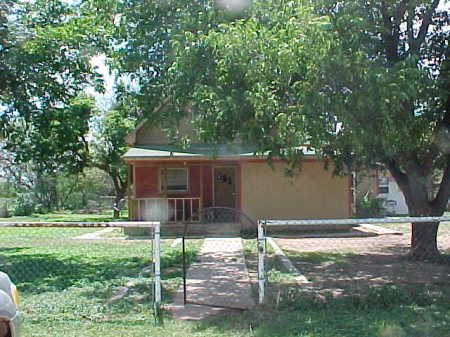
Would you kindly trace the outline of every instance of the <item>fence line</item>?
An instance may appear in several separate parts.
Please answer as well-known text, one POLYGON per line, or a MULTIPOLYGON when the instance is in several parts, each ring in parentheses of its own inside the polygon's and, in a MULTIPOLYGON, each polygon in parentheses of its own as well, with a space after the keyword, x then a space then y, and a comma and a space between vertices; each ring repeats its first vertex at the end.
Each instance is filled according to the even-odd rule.
POLYGON ((0 227, 47 227, 64 228, 68 227, 81 228, 97 228, 130 228, 128 227, 137 228, 154 228, 160 225, 160 222, 146 222, 142 221, 128 222, 41 222, 26 221, 22 222, 0 222, 0 227))
POLYGON ((278 225, 288 226, 291 225, 308 225, 331 224, 345 224, 354 225, 365 224, 388 223, 409 223, 432 222, 443 222, 450 221, 450 216, 443 216, 439 217, 400 217, 378 218, 371 218, 349 219, 316 219, 294 220, 279 220, 275 219, 259 220, 258 222, 265 226, 278 225))
POLYGON ((265 254, 264 243, 267 237, 265 231, 268 227, 285 226, 317 225, 326 224, 345 224, 350 225, 392 223, 413 223, 436 222, 450 222, 450 216, 442 216, 440 217, 400 217, 378 218, 345 219, 316 219, 294 220, 277 220, 273 219, 267 220, 258 220, 257 224, 258 228, 257 230, 258 236, 257 235, 258 245, 258 280, 259 304, 263 304, 265 297, 265 290, 267 279, 264 266, 264 258, 265 254))
POLYGON ((142 221, 136 222, 36 222, 28 221, 26 222, 0 222, 0 228, 123 228, 128 227, 137 228, 151 228, 153 236, 152 240, 153 244, 152 260, 153 264, 152 268, 154 280, 154 294, 153 301, 155 321, 158 325, 160 321, 161 291, 161 273, 160 269, 161 263, 160 232, 160 222, 146 222, 142 221))

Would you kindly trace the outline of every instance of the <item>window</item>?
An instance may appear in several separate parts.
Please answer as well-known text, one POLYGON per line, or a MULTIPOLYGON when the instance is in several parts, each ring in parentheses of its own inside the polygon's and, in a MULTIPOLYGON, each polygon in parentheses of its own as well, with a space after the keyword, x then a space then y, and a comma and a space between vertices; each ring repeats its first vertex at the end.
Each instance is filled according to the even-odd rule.
POLYGON ((378 190, 379 194, 385 194, 389 193, 389 178, 385 176, 384 177, 380 177, 378 181, 378 190))
POLYGON ((160 177, 161 184, 161 191, 174 192, 188 192, 188 168, 169 168, 161 170, 160 177))

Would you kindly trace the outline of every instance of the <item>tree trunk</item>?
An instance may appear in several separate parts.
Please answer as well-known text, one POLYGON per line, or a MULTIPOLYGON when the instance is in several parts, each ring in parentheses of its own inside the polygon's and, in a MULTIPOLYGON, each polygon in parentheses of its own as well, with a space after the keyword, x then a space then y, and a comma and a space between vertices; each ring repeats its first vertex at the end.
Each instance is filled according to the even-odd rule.
POLYGON ((121 206, 120 208, 120 203, 123 198, 123 195, 116 195, 115 200, 114 198, 113 213, 113 217, 115 218, 119 218, 120 216, 120 212, 121 206))
POLYGON ((113 208, 113 217, 116 218, 120 217, 121 203, 120 205, 121 202, 124 198, 126 194, 127 188, 127 180, 121 180, 120 177, 116 177, 118 178, 114 180, 115 192, 115 196, 113 208))
POLYGON ((435 261, 440 258, 440 254, 437 245, 437 235, 439 224, 439 222, 427 222, 425 223, 412 223, 411 246, 409 256, 415 260, 428 261, 435 261))
MULTIPOLYGON (((437 244, 437 235, 440 222, 424 222, 420 223, 411 223, 411 244, 409 256, 414 260, 425 261, 437 261, 440 257, 440 255, 437 244)), ((418 200, 417 194, 411 195, 404 194, 406 199, 410 216, 420 217, 421 216, 442 216, 444 211, 431 206, 427 200, 418 200)))
MULTIPOLYGON (((427 222, 423 223, 411 223, 411 246, 409 255, 412 259, 422 261, 435 261, 439 259, 440 255, 437 244, 437 234, 440 222, 427 222)), ((412 195, 405 196, 408 205, 409 215, 418 217, 423 216, 442 216, 443 212, 431 206, 427 200, 417 198, 418 191, 412 195)))
MULTIPOLYGON (((402 191, 407 205, 410 216, 418 217, 425 216, 443 216, 448 199, 448 193, 447 189, 448 181, 448 168, 444 172, 439 192, 435 198, 430 201, 430 190, 427 185, 428 177, 419 174, 420 169, 410 170, 409 174, 402 173, 392 162, 387 165, 389 170, 402 191)), ((437 235, 439 226, 439 222, 429 222, 425 223, 412 223, 411 246, 409 255, 413 260, 428 261, 439 261, 440 255, 437 244, 437 235)))

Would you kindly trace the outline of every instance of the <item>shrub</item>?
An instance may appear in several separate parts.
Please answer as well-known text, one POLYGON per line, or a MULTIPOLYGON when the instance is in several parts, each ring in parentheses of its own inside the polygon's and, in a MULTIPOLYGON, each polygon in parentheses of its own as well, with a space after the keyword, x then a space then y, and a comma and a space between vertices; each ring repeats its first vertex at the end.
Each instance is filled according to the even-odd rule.
POLYGON ((364 194, 357 195, 356 202, 356 215, 358 218, 377 217, 384 215, 385 211, 383 205, 384 199, 373 196, 368 192, 364 194))
POLYGON ((26 195, 19 195, 15 201, 15 205, 13 210, 13 214, 16 216, 27 216, 33 214, 36 206, 34 202, 31 198, 26 195))

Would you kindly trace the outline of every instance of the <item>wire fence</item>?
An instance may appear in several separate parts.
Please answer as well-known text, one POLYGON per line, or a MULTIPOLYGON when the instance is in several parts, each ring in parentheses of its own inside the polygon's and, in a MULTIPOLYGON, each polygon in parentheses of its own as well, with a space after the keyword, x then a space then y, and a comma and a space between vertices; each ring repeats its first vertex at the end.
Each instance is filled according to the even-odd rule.
MULTIPOLYGON (((334 302, 351 301, 359 305, 384 307, 394 302, 413 307, 418 304, 428 303, 435 305, 448 302, 450 295, 450 217, 426 218, 345 219, 261 221, 256 225, 242 213, 226 209, 210 208, 201 213, 202 222, 186 226, 182 232, 188 237, 228 236, 248 238, 244 242, 245 258, 255 286, 255 294, 261 304, 278 307, 329 305, 334 302), (430 223, 441 220, 436 239, 439 254, 435 254, 436 260, 419 261, 408 258, 412 246, 411 223, 430 223)), ((159 240, 156 223, 136 222, 91 223, 81 222, 47 223, 39 222, 0 223, 0 270, 7 273, 20 290, 22 302, 20 307, 24 320, 24 336, 40 336, 32 331, 44 331, 46 336, 73 336, 68 331, 82 331, 89 328, 89 335, 101 334, 106 329, 116 329, 117 333, 143 335, 159 317, 159 303, 170 300, 171 285, 174 291, 180 286, 190 263, 194 261, 197 251, 186 247, 171 247, 172 240, 159 240), (151 228, 144 237, 126 236, 124 228, 151 228), (164 286, 165 296, 161 296, 160 268, 165 276, 164 286), (173 286, 168 282, 173 275, 173 286)))
POLYGON ((297 220, 264 220, 259 222, 259 240, 267 243, 259 246, 265 261, 259 265, 259 277, 260 303, 274 303, 302 301, 307 304, 306 299, 329 302, 331 299, 356 300, 369 305, 374 302, 387 303, 400 300, 411 306, 420 301, 440 301, 450 296, 450 285, 448 281, 450 274, 450 217, 403 217, 395 218, 297 220), (441 221, 434 239, 422 228, 441 221), (414 253, 415 240, 424 240, 420 247, 425 253, 419 259, 414 253), (412 234, 411 223, 422 225, 414 240, 412 234), (264 254, 266 247, 268 252, 264 254))
MULTIPOLYGON (((8 274, 19 290, 21 300, 20 309, 23 321, 24 336, 62 336, 71 335, 63 331, 82 331, 89 328, 100 333, 110 325, 117 325, 118 331, 126 332, 130 329, 144 329, 159 319, 159 307, 161 300, 159 223, 132 222, 92 223, 75 222, 55 223, 45 223, 16 222, 12 223, 0 223, 0 270, 8 274), (130 227, 143 227, 150 228, 148 237, 130 238, 125 236, 122 229, 130 227)), ((163 252, 169 245, 163 242, 163 252)))

